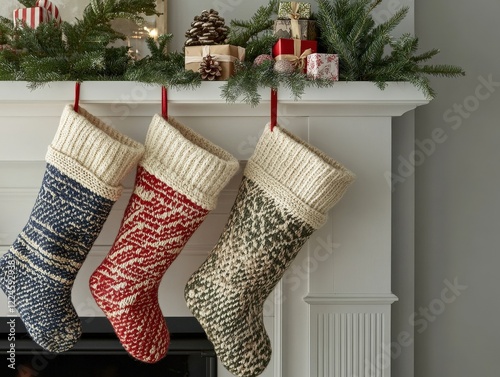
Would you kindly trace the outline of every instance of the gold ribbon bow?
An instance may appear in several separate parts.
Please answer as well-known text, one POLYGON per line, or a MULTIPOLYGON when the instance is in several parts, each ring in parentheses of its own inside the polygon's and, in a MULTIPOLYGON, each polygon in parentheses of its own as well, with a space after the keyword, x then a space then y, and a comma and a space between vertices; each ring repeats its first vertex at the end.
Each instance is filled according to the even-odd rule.
POLYGON ((298 39, 294 39, 294 54, 283 54, 279 55, 274 59, 277 61, 283 60, 287 60, 291 62, 296 68, 302 71, 304 68, 306 63, 306 59, 308 55, 312 54, 311 48, 306 49, 304 52, 300 53, 302 40, 298 39))
POLYGON ((211 53, 211 47, 217 46, 219 45, 203 45, 202 48, 202 54, 194 56, 185 56, 185 64, 194 63, 201 63, 205 56, 210 55, 215 58, 220 62, 230 62, 234 63, 235 61, 244 59, 244 49, 238 46, 239 57, 228 55, 223 54, 211 53))
POLYGON ((290 19, 293 20, 299 20, 300 18, 299 7, 300 9, 300 2, 291 2, 291 12, 289 15, 290 19))
POLYGON ((300 29, 299 24, 300 15, 299 10, 300 6, 300 2, 291 2, 291 12, 289 15, 291 22, 291 26, 292 38, 295 39, 300 39, 301 37, 300 29))

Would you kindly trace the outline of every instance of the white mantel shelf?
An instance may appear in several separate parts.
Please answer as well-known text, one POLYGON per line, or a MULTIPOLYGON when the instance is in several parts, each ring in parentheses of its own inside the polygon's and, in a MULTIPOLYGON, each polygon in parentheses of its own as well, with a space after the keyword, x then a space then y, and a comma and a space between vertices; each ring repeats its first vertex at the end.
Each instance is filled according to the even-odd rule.
MULTIPOLYGON (((429 102, 428 98, 413 85, 403 82, 390 82, 385 90, 380 90, 372 82, 338 82, 329 88, 310 88, 296 101, 288 90, 279 90, 279 116, 399 116, 429 102)), ((169 90, 169 112, 177 116, 268 116, 271 91, 261 90, 261 104, 255 108, 243 103, 228 104, 220 97, 222 82, 203 82, 201 86, 193 90, 169 90), (192 114, 195 106, 197 114, 192 114)), ((83 82, 81 86, 81 103, 85 105, 102 104, 108 103, 115 106, 123 104, 141 104, 139 111, 149 111, 160 103, 161 93, 159 86, 131 82, 96 81, 92 82, 83 82)), ((16 104, 43 105, 47 109, 43 115, 55 115, 46 113, 53 104, 58 106, 54 113, 60 112, 60 104, 73 102, 75 84, 71 82, 53 82, 35 90, 28 89, 27 82, 0 81, 0 111, 15 111, 16 104)))

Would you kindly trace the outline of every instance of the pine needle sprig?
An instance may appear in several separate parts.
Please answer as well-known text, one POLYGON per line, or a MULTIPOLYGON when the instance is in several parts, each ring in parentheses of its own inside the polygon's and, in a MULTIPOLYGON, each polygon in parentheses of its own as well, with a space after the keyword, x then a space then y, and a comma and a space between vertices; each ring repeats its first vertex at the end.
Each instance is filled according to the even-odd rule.
POLYGON ((381 89, 385 88, 388 81, 406 81, 410 82, 420 89, 430 98, 435 97, 435 92, 431 87, 427 75, 446 77, 456 77, 466 75, 460 67, 452 65, 421 65, 422 62, 427 61, 440 52, 437 48, 417 55, 419 39, 406 33, 396 40, 391 33, 400 22, 407 16, 409 8, 404 7, 398 11, 386 21, 376 25, 372 15, 373 10, 380 4, 382 0, 318 0, 318 24, 320 29, 322 42, 328 53, 335 53, 339 55, 340 65, 340 79, 348 81, 372 81, 381 89))
POLYGON ((184 54, 176 52, 167 52, 167 48, 173 37, 172 33, 159 36, 156 41, 152 38, 147 38, 147 46, 152 54, 132 64, 125 73, 125 80, 136 81, 151 84, 159 84, 166 87, 173 88, 184 88, 193 89, 200 86, 201 82, 201 78, 199 73, 184 69, 184 54))
POLYGON ((37 0, 18 0, 21 4, 28 8, 33 7, 36 5, 37 0))
POLYGON ((257 106, 261 101, 260 89, 283 88, 288 89, 296 101, 300 98, 308 87, 327 87, 331 86, 335 83, 330 80, 309 80, 306 75, 301 72, 287 73, 276 72, 273 68, 273 62, 269 61, 258 65, 254 65, 249 62, 240 62, 237 72, 234 76, 230 77, 226 83, 221 88, 221 96, 229 103, 234 103, 238 101, 249 104, 253 107, 257 106))
POLYGON ((272 30, 273 24, 278 12, 279 4, 279 0, 270 0, 267 5, 260 6, 249 20, 231 20, 230 25, 230 32, 228 36, 228 43, 234 45, 240 46, 246 48, 246 60, 253 61, 259 54, 269 53, 277 38, 273 35, 272 30))
POLYGON ((228 38, 229 43, 238 46, 246 47, 251 40, 257 38, 261 32, 271 29, 274 23, 273 19, 278 12, 279 0, 270 0, 268 4, 258 8, 255 14, 248 20, 231 20, 230 25, 230 32, 228 38))

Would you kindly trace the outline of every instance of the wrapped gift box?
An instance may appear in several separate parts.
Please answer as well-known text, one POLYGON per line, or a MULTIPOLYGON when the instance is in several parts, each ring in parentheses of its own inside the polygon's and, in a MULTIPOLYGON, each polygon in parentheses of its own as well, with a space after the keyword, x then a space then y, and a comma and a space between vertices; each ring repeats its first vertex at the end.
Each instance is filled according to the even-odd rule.
POLYGON ((306 73, 307 71, 307 56, 313 53, 317 53, 317 42, 315 41, 304 40, 294 39, 279 39, 277 43, 273 47, 273 56, 277 61, 282 60, 288 60, 295 64, 296 67, 302 68, 303 72, 306 73))
POLYGON ((51 1, 47 0, 38 0, 36 3, 36 7, 41 7, 46 9, 49 13, 50 18, 54 20, 58 23, 62 22, 61 21, 61 16, 60 16, 58 8, 51 1))
POLYGON ((314 53, 307 56, 307 76, 312 79, 326 79, 334 81, 339 81, 339 60, 338 55, 334 54, 314 53))
POLYGON ((48 0, 38 0, 35 7, 17 9, 13 11, 13 20, 15 25, 18 26, 25 24, 32 28, 36 28, 40 23, 47 22, 55 19, 57 23, 61 23, 61 19, 58 8, 51 2, 48 0))
POLYGON ((20 26, 24 24, 29 27, 34 28, 38 27, 40 23, 47 22, 51 19, 49 11, 47 9, 40 7, 33 7, 27 8, 17 9, 13 11, 13 18, 15 26, 20 26))
POLYGON ((243 61, 245 58, 245 49, 239 46, 227 45, 206 45, 202 46, 193 46, 185 47, 185 69, 197 72, 204 57, 208 55, 215 57, 220 64, 222 68, 221 76, 217 78, 218 81, 227 79, 234 74, 234 63, 236 60, 243 61))
POLYGON ((279 38, 286 39, 317 40, 316 22, 309 20, 276 20, 274 26, 274 35, 279 38))
POLYGON ((279 4, 278 15, 278 19, 309 19, 311 16, 311 4, 303 2, 282 2, 279 4))

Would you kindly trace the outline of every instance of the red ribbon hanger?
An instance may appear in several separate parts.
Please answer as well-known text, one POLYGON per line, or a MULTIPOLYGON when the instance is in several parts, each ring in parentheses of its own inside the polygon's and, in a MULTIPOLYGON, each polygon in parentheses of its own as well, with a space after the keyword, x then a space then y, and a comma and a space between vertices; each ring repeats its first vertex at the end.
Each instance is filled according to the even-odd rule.
POLYGON ((272 88, 271 91, 271 130, 272 132, 275 126, 276 128, 277 123, 278 111, 277 112, 278 100, 278 92, 276 88, 272 88))
POLYGON ((166 87, 162 86, 162 116, 164 119, 168 121, 168 96, 166 87))
POLYGON ((80 92, 80 89, 81 83, 77 81, 75 85, 75 94, 74 107, 74 111, 77 112, 79 111, 80 92))

